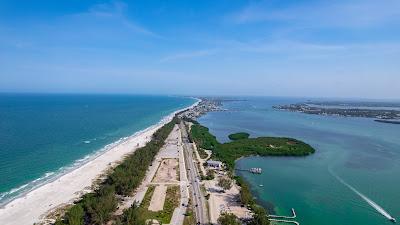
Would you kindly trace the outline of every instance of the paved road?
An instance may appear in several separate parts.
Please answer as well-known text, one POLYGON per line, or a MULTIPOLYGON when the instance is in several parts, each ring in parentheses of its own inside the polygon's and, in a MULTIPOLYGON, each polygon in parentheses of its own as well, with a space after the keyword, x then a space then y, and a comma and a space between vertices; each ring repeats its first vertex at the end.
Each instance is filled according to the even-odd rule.
POLYGON ((190 185, 192 192, 193 205, 196 217, 197 223, 198 224, 204 225, 208 223, 207 215, 206 210, 205 198, 200 188, 200 176, 196 165, 193 159, 193 145, 189 142, 188 137, 187 131, 185 126, 182 121, 180 125, 182 136, 182 140, 185 157, 186 163, 188 167, 188 179, 191 185, 190 185))

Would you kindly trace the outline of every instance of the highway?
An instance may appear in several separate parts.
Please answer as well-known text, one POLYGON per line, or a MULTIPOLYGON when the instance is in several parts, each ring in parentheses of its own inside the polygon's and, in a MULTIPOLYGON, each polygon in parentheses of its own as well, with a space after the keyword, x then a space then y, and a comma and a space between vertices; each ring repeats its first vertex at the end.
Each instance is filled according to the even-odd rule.
POLYGON ((197 167, 193 159, 193 151, 194 149, 188 138, 188 134, 185 126, 182 121, 180 124, 180 129, 182 133, 182 141, 185 159, 188 171, 187 172, 188 178, 190 185, 192 195, 193 203, 193 208, 195 212, 196 219, 198 224, 204 225, 208 223, 206 208, 205 198, 200 188, 200 175, 197 167))

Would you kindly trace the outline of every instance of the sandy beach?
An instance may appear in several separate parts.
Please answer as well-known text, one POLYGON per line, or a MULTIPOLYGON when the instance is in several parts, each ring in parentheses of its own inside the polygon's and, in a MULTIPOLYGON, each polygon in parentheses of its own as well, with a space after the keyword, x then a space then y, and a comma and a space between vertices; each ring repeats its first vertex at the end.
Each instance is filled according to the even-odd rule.
MULTIPOLYGON (((116 165, 128 154, 134 152, 137 148, 145 145, 150 140, 153 133, 162 126, 172 120, 173 116, 177 113, 186 109, 186 108, 177 111, 163 118, 159 123, 133 135, 109 149, 102 154, 68 173, 61 176, 55 180, 43 185, 12 201, 0 209, 0 224, 5 225, 30 225, 42 221, 46 215, 58 208, 71 203, 79 198, 83 193, 90 191, 93 183, 95 181, 107 172, 111 168, 116 165)), ((193 107, 199 103, 197 102, 188 108, 193 107)))

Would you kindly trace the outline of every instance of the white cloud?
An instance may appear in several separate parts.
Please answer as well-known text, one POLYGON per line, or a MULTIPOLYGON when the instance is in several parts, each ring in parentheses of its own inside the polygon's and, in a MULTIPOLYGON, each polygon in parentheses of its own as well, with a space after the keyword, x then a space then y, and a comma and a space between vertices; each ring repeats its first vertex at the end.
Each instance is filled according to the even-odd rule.
POLYGON ((216 49, 207 49, 203 50, 200 50, 187 52, 174 54, 167 56, 161 59, 160 62, 169 62, 183 60, 193 58, 208 56, 216 54, 219 51, 216 49))
POLYGON ((291 23, 302 26, 309 27, 367 27, 376 26, 393 23, 400 23, 400 1, 396 0, 386 0, 382 1, 374 0, 358 0, 356 1, 329 1, 326 3, 318 3, 311 5, 305 5, 287 6, 286 8, 276 9, 270 5, 270 3, 265 1, 261 3, 248 5, 243 9, 238 12, 229 15, 227 19, 233 23, 242 24, 257 22, 274 22, 278 21, 291 23))
POLYGON ((144 27, 129 19, 126 14, 126 10, 128 9, 128 5, 124 2, 114 1, 114 2, 107 4, 106 3, 93 5, 87 12, 80 13, 71 15, 69 17, 83 20, 92 19, 108 20, 116 23, 133 32, 154 37, 158 37, 160 36, 144 27))

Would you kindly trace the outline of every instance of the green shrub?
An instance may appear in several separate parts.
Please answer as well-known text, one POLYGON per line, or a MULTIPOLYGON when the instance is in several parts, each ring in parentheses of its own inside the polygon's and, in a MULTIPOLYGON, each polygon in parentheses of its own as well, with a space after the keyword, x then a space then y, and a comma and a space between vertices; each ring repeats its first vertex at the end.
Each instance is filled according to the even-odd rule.
POLYGON ((242 223, 238 220, 237 216, 231 213, 222 213, 218 219, 218 224, 223 225, 241 225, 242 223))

